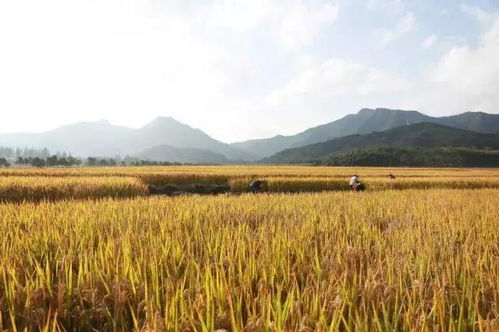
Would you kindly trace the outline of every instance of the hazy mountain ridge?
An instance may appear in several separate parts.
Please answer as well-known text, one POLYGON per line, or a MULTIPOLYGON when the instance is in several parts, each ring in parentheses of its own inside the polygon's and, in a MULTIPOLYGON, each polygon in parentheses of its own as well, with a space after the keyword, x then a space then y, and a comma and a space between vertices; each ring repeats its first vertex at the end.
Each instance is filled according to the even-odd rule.
POLYGON ((340 137, 357 134, 366 134, 377 131, 382 131, 405 125, 424 122, 435 123, 452 127, 484 133, 494 133, 499 132, 499 115, 480 112, 469 112, 457 115, 444 117, 433 117, 414 111, 393 110, 384 108, 370 109, 361 109, 358 113, 348 115, 338 120, 326 124, 311 128, 292 136, 277 136, 272 138, 246 141, 232 144, 232 146, 244 151, 250 151, 262 158, 267 157, 285 149, 295 148, 325 141, 340 137))
POLYGON ((193 128, 170 117, 159 117, 138 129, 113 125, 107 121, 83 122, 65 126, 42 133, 21 133, 0 135, 0 146, 46 148, 52 151, 67 152, 79 157, 94 156, 104 157, 125 156, 146 156, 151 152, 157 161, 174 161, 181 159, 185 162, 196 162, 201 159, 203 163, 229 163, 258 160, 275 154, 284 150, 302 147, 345 136, 383 131, 406 125, 427 122, 484 133, 499 133, 499 115, 480 112, 471 112, 445 117, 432 117, 416 111, 407 111, 378 108, 376 109, 362 109, 358 113, 348 115, 338 120, 326 124, 311 128, 292 136, 276 136, 272 138, 252 140, 240 143, 226 144, 211 137, 199 129, 193 128), (201 158, 191 149, 196 149, 201 158))
POLYGON ((358 149, 376 148, 383 147, 404 147, 408 148, 413 147, 429 148, 446 147, 462 147, 482 149, 499 149, 499 134, 484 134, 461 129, 453 128, 439 124, 423 122, 399 127, 380 132, 376 132, 369 134, 345 136, 324 142, 308 145, 303 147, 284 150, 270 157, 262 160, 267 163, 306 163, 322 159, 334 153, 358 149))
POLYGON ((499 133, 499 115, 495 114, 490 114, 482 112, 467 112, 457 115, 438 118, 435 122, 444 125, 448 126, 477 132, 486 133, 499 133))
POLYGON ((166 160, 170 162, 205 164, 227 164, 229 161, 224 155, 207 150, 193 148, 179 147, 175 147, 164 145, 160 145, 146 150, 138 155, 141 159, 160 162, 166 160))
MULTIPOLYGON (((36 134, 8 134, 0 135, 0 145, 15 147, 46 147, 52 151, 67 151, 78 156, 100 156, 131 155, 136 156, 141 155, 148 150, 160 146, 168 146, 177 148, 168 150, 174 154, 170 156, 163 150, 164 160, 175 159, 179 156, 181 148, 190 149, 195 148, 200 153, 206 157, 211 154, 214 158, 213 162, 221 162, 220 154, 235 161, 242 158, 244 154, 226 144, 212 138, 200 130, 181 123, 170 117, 158 117, 141 128, 135 129, 113 125, 107 121, 85 122, 64 126, 47 132, 36 134)), ((192 161, 187 160, 184 162, 192 162, 196 159, 191 150, 186 150, 184 155, 193 155, 192 161)), ((208 159, 202 162, 210 162, 208 159)))

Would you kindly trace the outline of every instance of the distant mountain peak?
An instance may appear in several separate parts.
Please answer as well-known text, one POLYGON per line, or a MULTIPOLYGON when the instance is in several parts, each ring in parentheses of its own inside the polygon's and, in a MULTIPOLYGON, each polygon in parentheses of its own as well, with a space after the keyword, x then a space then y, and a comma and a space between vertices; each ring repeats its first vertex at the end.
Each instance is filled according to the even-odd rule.
POLYGON ((469 111, 464 113, 463 113, 460 115, 469 116, 484 116, 491 115, 487 113, 482 111, 469 111))
POLYGON ((363 108, 356 114, 375 113, 385 113, 383 114, 390 113, 397 113, 401 112, 408 113, 418 113, 422 114, 418 111, 414 110, 408 110, 394 109, 378 107, 376 108, 363 108))
POLYGON ((376 108, 362 108, 358 113, 376 112, 390 112, 394 111, 394 110, 386 108, 382 108, 378 107, 376 108))
POLYGON ((241 150, 250 152, 263 158, 284 150, 327 141, 336 138, 356 134, 367 134, 422 122, 430 122, 471 131, 483 133, 495 133, 499 132, 499 114, 490 114, 482 112, 469 112, 461 114, 444 117, 432 117, 415 110, 401 110, 378 107, 376 108, 363 108, 355 114, 349 114, 338 120, 311 128, 295 135, 265 139, 253 140, 233 144, 233 146, 241 150))
POLYGON ((145 125, 144 124, 143 129, 148 129, 158 127, 175 125, 188 126, 169 116, 158 116, 151 121, 145 125))
POLYGON ((151 122, 155 122, 168 121, 173 121, 177 122, 177 120, 176 120, 171 116, 158 116, 151 121, 151 122))
POLYGON ((326 141, 295 148, 286 149, 262 160, 262 162, 271 163, 306 163, 324 158, 332 154, 340 152, 384 147, 401 148, 463 148, 486 149, 495 149, 499 148, 499 134, 493 134, 479 133, 463 129, 455 128, 445 125, 427 122, 421 122, 413 124, 400 126, 386 130, 372 132, 368 134, 358 134, 341 137, 326 141))
MULTIPOLYGON (((141 128, 137 129, 114 125, 106 120, 91 121, 69 124, 43 133, 17 133, 0 135, 0 146, 48 148, 52 151, 66 151, 78 156, 94 155, 99 156, 130 155, 139 154, 145 150, 164 145, 182 149, 183 156, 198 160, 192 155, 185 155, 192 148, 220 154, 231 160, 258 160, 286 149, 297 148, 316 143, 324 142, 337 138, 357 134, 364 135, 422 122, 429 122, 479 133, 499 133, 499 114, 490 114, 478 111, 443 117, 432 117, 416 111, 404 111, 379 108, 364 108, 354 114, 349 114, 338 120, 308 129, 295 135, 285 136, 279 135, 269 138, 250 140, 229 145, 212 138, 201 130, 178 121, 170 116, 159 116, 141 128)), ((174 156, 172 151, 166 153, 163 146, 160 156, 174 156)))

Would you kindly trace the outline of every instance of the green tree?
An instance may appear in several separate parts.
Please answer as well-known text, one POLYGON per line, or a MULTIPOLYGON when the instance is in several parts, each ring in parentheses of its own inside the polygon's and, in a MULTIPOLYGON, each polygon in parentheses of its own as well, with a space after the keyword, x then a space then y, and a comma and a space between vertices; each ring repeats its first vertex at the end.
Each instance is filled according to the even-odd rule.
POLYGON ((2 158, 4 157, 0 158, 0 167, 9 167, 11 166, 9 162, 5 159, 7 158, 2 158))
POLYGON ((38 157, 36 157, 31 160, 31 165, 34 167, 38 167, 40 168, 45 166, 46 164, 45 160, 38 157))
POLYGON ((90 166, 96 166, 97 164, 97 158, 93 157, 88 157, 87 160, 87 165, 90 166))

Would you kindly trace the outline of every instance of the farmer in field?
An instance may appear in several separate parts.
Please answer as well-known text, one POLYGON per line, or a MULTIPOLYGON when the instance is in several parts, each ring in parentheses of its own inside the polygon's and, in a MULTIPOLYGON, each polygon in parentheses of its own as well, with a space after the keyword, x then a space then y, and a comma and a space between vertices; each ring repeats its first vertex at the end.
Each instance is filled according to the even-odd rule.
POLYGON ((263 191, 263 187, 266 183, 265 181, 259 180, 255 180, 257 181, 253 181, 250 185, 250 188, 252 192, 252 193, 256 194, 261 192, 263 191))
POLYGON ((350 187, 352 191, 363 191, 365 188, 366 187, 362 184, 358 175, 353 175, 350 181, 350 187))

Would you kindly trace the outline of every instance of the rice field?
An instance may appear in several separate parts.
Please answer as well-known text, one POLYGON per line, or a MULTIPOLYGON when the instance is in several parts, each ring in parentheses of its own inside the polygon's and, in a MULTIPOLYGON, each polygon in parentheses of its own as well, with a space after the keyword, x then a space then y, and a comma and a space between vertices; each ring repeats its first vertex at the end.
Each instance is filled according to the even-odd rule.
POLYGON ((60 177, 54 178, 35 176, 25 176, 21 177, 0 177, 0 202, 53 201, 67 199, 95 199, 111 197, 115 198, 124 197, 131 197, 147 195, 148 191, 146 185, 136 178, 128 177, 60 177))
POLYGON ((150 187, 167 185, 176 187, 179 193, 191 191, 194 186, 222 186, 227 187, 226 191, 234 194, 249 192, 249 184, 256 179, 265 180, 270 192, 283 192, 288 193, 334 191, 349 191, 348 181, 352 174, 359 174, 370 191, 420 189, 466 189, 499 188, 499 171, 494 169, 410 168, 366 168, 282 166, 170 166, 168 167, 117 167, 87 168, 47 168, 43 169, 25 168, 0 169, 0 201, 9 202, 53 200, 72 198, 128 197, 147 195, 150 187), (388 174, 393 174, 395 179, 388 178, 388 174))
POLYGON ((499 169, 418 169, 232 166, 228 167, 174 167, 51 169, 0 169, 0 331, 306 331, 499 331, 499 169), (184 184, 229 184, 230 191, 223 195, 148 196, 148 185, 184 184), (257 178, 268 180, 269 192, 257 195, 246 193, 249 182, 257 178), (348 179, 356 172, 366 184, 368 191, 357 193, 348 191, 348 179))

